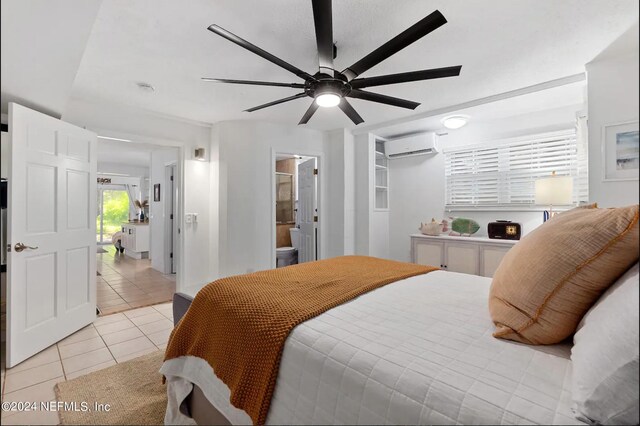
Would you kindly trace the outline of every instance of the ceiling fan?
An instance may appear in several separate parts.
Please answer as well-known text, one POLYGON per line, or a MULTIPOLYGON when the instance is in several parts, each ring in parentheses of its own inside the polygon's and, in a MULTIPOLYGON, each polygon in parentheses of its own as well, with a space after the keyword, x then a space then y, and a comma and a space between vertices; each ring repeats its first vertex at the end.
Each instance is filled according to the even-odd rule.
POLYGON ((456 76, 460 74, 461 66, 455 66, 362 78, 358 76, 446 23, 444 16, 436 10, 341 72, 335 71, 333 61, 336 56, 336 48, 333 41, 331 0, 312 0, 312 4, 319 61, 319 71, 312 75, 294 66, 215 24, 208 27, 210 31, 258 55, 303 79, 305 83, 289 83, 211 78, 202 78, 207 81, 237 84, 300 88, 304 92, 244 110, 250 112, 308 96, 314 99, 298 124, 306 124, 319 107, 331 107, 338 106, 356 125, 365 122, 346 99, 355 98, 414 110, 420 103, 362 90, 369 87, 456 76))

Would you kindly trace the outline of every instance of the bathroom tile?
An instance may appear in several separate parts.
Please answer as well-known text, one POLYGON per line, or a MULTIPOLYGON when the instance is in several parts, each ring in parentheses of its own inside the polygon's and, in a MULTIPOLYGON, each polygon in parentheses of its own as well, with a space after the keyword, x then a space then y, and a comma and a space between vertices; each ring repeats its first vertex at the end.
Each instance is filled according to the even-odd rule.
POLYGON ((64 380, 62 365, 60 361, 56 361, 47 364, 17 372, 13 374, 7 374, 5 378, 5 387, 4 392, 9 393, 35 385, 44 382, 54 379, 60 378, 64 380))
MULTIPOLYGON (((9 402, 40 402, 57 400, 54 389, 55 385, 61 381, 58 379, 53 379, 12 392, 5 393, 2 400, 9 402)), ((10 416, 19 413, 18 411, 8 411, 2 413, 10 416)))
POLYGON ((107 324, 101 325, 96 325, 96 328, 99 334, 104 335, 110 333, 127 329, 136 326, 130 320, 125 318, 125 319, 115 322, 111 322, 107 324))
POLYGON ((60 424, 59 415, 57 411, 45 411, 40 410, 36 411, 25 411, 6 416, 4 411, 2 414, 2 425, 56 425, 60 424))
POLYGON ((93 325, 89 325, 71 335, 64 339, 58 342, 58 346, 62 346, 73 343, 93 338, 99 336, 98 332, 93 325))
POLYGON ((144 336, 143 332, 136 327, 135 327, 103 335, 102 338, 107 345, 109 346, 126 341, 135 339, 136 338, 144 336))
POLYGON ((173 329, 173 322, 167 319, 162 316, 163 319, 156 321, 139 325, 138 328, 145 334, 149 334, 168 329, 170 330, 173 329))
POLYGON ((36 367, 54 362, 60 360, 58 349, 55 344, 31 357, 12 368, 7 370, 6 373, 8 375, 12 375, 17 373, 23 371, 36 367))
POLYGON ((148 334, 147 333, 147 337, 156 345, 159 345, 166 344, 172 331, 172 328, 168 328, 154 333, 148 334))
POLYGON ((109 346, 109 349, 115 358, 117 362, 121 362, 122 358, 128 355, 149 349, 150 348, 156 349, 156 347, 147 337, 143 336, 138 338, 109 346))
POLYGON ((120 363, 139 357, 145 355, 149 354, 153 352, 158 351, 158 349, 154 344, 153 346, 140 351, 120 356, 116 358, 117 362, 120 363))
POLYGON ((153 313, 155 311, 153 307, 142 307, 144 308, 135 309, 125 312, 124 311, 124 315, 130 319, 136 317, 153 313))
POLYGON ((131 318, 131 322, 132 321, 138 326, 149 323, 162 320, 166 318, 159 313, 158 312, 155 312, 148 314, 137 317, 131 318))
POLYGON ((103 316, 98 318, 93 322, 94 326, 102 325, 114 322, 120 321, 126 319, 125 315, 121 313, 117 313, 119 314, 107 315, 109 316, 103 316))
POLYGON ((100 370, 107 368, 111 366, 116 365, 116 361, 112 359, 90 367, 76 371, 77 372, 67 373, 66 376, 67 380, 71 380, 78 377, 100 370))
POLYGON ((70 358, 70 357, 82 354, 106 347, 102 337, 95 337, 95 338, 61 346, 59 347, 60 355, 62 359, 70 358))
POLYGON ((62 360, 64 367, 65 373, 69 374, 84 369, 112 360, 114 360, 108 348, 104 347, 93 351, 67 358, 62 360))

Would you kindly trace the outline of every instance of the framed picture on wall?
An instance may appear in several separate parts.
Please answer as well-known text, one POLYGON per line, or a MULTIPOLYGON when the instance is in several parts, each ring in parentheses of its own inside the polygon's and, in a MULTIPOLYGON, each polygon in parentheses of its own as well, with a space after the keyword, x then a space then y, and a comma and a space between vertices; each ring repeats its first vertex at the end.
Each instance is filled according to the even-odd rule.
POLYGON ((160 200, 160 184, 158 183, 159 184, 154 184, 154 193, 153 191, 154 196, 154 200, 155 202, 159 202, 160 200))
POLYGON ((629 122, 619 123, 603 126, 602 143, 603 175, 603 181, 638 180, 640 171, 640 149, 638 121, 631 121, 629 122))

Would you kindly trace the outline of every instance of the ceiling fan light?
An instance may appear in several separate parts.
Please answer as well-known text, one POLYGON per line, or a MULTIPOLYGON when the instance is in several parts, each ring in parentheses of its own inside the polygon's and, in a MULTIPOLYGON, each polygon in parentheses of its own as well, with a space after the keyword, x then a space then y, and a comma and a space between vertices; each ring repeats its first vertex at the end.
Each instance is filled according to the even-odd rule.
POLYGON ((341 98, 337 95, 332 93, 323 93, 325 94, 318 95, 315 99, 318 106, 323 107, 332 107, 337 106, 340 102, 341 98))
POLYGON ((448 129, 458 129, 466 125, 469 121, 469 117, 464 115, 453 115, 442 118, 441 123, 448 129))

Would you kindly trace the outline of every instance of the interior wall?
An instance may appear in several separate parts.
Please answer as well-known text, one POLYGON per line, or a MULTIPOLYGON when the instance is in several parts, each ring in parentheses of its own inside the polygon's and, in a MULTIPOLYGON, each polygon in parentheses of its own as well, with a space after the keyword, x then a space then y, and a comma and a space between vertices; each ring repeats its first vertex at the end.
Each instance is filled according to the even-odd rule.
POLYGON ((178 271, 178 291, 194 287, 198 288, 211 281, 217 272, 217 248, 211 247, 209 243, 210 232, 209 226, 213 217, 209 215, 211 186, 209 181, 212 177, 210 161, 198 161, 194 159, 194 150, 198 147, 209 147, 211 136, 211 126, 207 124, 177 119, 130 107, 73 99, 68 103, 62 119, 73 124, 90 129, 100 134, 123 138, 152 144, 168 146, 177 143, 183 146, 183 162, 178 168, 184 177, 183 212, 198 213, 198 223, 187 225, 184 220, 180 223, 182 243, 184 251, 181 263, 184 271, 178 271))
POLYGON ((327 258, 331 228, 335 226, 326 213, 334 201, 333 193, 329 198, 328 177, 336 167, 328 154, 322 132, 298 127, 255 121, 231 121, 214 124, 211 135, 213 197, 211 201, 212 217, 217 219, 211 229, 211 241, 217 241, 219 277, 272 268, 275 264, 273 235, 274 223, 272 198, 274 189, 274 153, 282 153, 321 156, 320 173, 320 258, 327 258))
MULTIPOLYGON (((448 135, 439 137, 439 153, 434 156, 419 156, 389 160, 389 188, 390 204, 388 225, 389 229, 389 257, 401 261, 410 261, 410 234, 417 233, 420 223, 430 221, 433 217, 438 221, 450 216, 471 218, 477 221, 481 227, 476 236, 486 236, 486 224, 497 219, 511 220, 522 224, 524 235, 542 223, 542 212, 536 211, 465 211, 445 212, 445 175, 443 150, 495 140, 569 128, 575 125, 576 113, 585 106, 575 105, 525 115, 480 122, 471 121, 468 125, 455 131, 449 130, 448 135)), ((384 223, 377 223, 372 226, 384 227, 384 223)))
POLYGON ((178 150, 174 148, 166 148, 152 151, 151 156, 150 179, 150 187, 153 188, 156 184, 160 184, 160 200, 156 202, 152 194, 150 201, 150 215, 149 219, 150 233, 150 251, 149 255, 152 268, 162 273, 168 273, 168 265, 165 264, 165 246, 168 236, 166 232, 166 221, 168 218, 166 214, 167 204, 171 194, 170 190, 166 183, 166 166, 172 164, 177 164, 178 158, 178 150))
POLYGON ((630 121, 638 121, 639 115, 638 95, 639 91, 639 67, 638 24, 615 42, 593 61, 586 65, 588 84, 588 105, 589 157, 589 193, 591 202, 597 202, 602 207, 612 207, 639 204, 639 180, 603 182, 602 146, 603 130, 604 126, 630 121))

